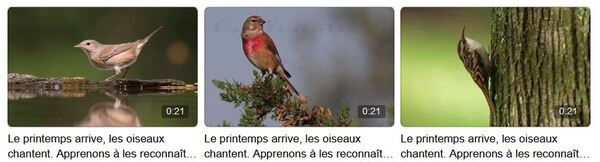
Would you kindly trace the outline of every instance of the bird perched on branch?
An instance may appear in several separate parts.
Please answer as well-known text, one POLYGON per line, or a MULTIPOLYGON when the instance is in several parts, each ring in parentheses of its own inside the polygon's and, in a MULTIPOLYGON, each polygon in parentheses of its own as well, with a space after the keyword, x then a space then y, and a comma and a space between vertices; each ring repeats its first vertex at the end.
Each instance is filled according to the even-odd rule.
POLYGON ((267 22, 259 16, 254 15, 247 18, 244 22, 241 34, 243 49, 245 55, 252 64, 261 71, 263 75, 267 72, 269 75, 276 74, 280 78, 284 80, 287 87, 292 93, 298 95, 298 92, 290 82, 287 78, 291 78, 290 74, 283 65, 282 61, 272 38, 263 30, 263 25, 267 22))
POLYGON ((115 70, 115 74, 105 79, 105 81, 113 78, 121 73, 121 69, 125 69, 125 73, 121 76, 124 78, 130 66, 135 63, 141 51, 144 46, 149 40, 162 26, 160 26, 147 36, 145 38, 137 40, 137 41, 119 44, 102 44, 94 40, 85 40, 78 44, 73 47, 82 49, 87 55, 90 62, 96 69, 103 70, 115 70))
POLYGON ((489 78, 492 72, 492 65, 489 59, 488 54, 482 45, 478 42, 469 38, 465 37, 464 31, 466 30, 463 26, 462 35, 459 41, 457 50, 459 57, 463 63, 466 69, 470 73, 471 77, 481 90, 485 97, 488 104, 492 121, 494 121, 496 107, 489 93, 488 84, 489 78))

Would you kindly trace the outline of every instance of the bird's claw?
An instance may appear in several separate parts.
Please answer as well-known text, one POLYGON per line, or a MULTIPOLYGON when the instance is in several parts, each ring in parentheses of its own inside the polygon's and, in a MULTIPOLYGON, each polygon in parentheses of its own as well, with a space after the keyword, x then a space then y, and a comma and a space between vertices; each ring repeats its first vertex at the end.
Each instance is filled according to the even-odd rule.
POLYGON ((113 75, 109 77, 104 80, 105 81, 111 81, 112 79, 113 78, 117 75, 113 75))

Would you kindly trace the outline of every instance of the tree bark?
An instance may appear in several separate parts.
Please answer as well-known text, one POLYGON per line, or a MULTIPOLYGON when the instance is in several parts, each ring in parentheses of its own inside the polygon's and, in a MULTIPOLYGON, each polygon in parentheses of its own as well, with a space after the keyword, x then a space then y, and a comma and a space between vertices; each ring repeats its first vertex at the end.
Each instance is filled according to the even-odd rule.
POLYGON ((548 127, 588 126, 590 122, 590 12, 588 8, 493 8, 492 13, 491 60, 494 65, 494 72, 491 77, 491 94, 497 108, 495 121, 491 121, 492 126, 502 126, 513 127, 517 126, 548 127), (559 116, 557 110, 559 106, 576 108, 577 114, 572 116, 559 116))

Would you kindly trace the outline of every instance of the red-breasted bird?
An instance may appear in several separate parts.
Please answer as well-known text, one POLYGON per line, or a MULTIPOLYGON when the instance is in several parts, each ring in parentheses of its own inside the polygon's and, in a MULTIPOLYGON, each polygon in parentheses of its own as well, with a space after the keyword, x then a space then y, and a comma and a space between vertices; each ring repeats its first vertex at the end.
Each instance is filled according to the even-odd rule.
POLYGON ((263 30, 263 26, 266 22, 261 16, 254 15, 247 18, 244 23, 242 29, 241 35, 244 54, 251 63, 262 72, 263 76, 266 72, 270 75, 275 74, 279 76, 279 78, 283 79, 288 89, 295 94, 298 95, 298 92, 290 82, 287 78, 291 78, 290 74, 284 67, 280 56, 274 42, 270 36, 263 30))
POLYGON ((459 41, 457 49, 460 60, 463 62, 464 66, 471 76, 474 81, 482 91, 487 102, 490 112, 491 118, 494 118, 496 109, 495 105, 489 93, 488 85, 489 85, 488 81, 493 69, 492 65, 489 58, 488 54, 482 45, 478 42, 469 38, 465 37, 464 32, 465 29, 463 27, 461 39, 459 41))

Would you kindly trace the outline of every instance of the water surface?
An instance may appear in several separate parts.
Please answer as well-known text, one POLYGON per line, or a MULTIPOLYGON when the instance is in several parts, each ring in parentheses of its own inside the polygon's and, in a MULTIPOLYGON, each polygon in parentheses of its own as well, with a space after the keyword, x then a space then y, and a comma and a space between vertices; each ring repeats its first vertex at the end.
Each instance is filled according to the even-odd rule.
POLYGON ((8 122, 10 126, 17 127, 63 127, 86 126, 121 126, 168 127, 184 127, 195 126, 197 122, 197 94, 193 92, 187 91, 182 93, 170 94, 155 94, 133 95, 120 96, 106 92, 90 92, 64 95, 46 95, 40 96, 28 94, 13 93, 9 92, 8 111, 8 122), (163 118, 161 113, 162 109, 162 105, 187 105, 189 116, 186 118, 163 118))

